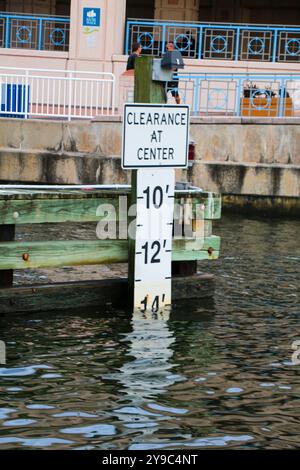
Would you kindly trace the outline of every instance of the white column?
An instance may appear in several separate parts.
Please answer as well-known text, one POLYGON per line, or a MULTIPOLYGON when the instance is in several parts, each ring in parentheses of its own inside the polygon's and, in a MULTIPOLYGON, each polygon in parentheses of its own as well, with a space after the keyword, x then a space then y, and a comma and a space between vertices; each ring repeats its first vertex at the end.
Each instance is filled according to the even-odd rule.
POLYGON ((124 35, 126 18, 126 0, 71 0, 71 26, 70 37, 69 60, 69 69, 72 68, 95 71, 112 71, 112 59, 114 54, 123 54, 124 35), (83 8, 100 9, 100 26, 90 27, 83 25, 83 8))

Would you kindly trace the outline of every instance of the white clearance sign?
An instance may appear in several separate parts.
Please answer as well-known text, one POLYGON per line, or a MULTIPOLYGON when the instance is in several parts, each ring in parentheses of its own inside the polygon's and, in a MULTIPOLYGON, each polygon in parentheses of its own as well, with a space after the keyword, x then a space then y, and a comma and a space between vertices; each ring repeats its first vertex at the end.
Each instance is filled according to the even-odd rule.
POLYGON ((122 169, 128 169, 151 168, 159 167, 180 168, 186 168, 188 164, 189 110, 189 106, 185 105, 177 105, 125 104, 124 109, 122 159, 122 169))

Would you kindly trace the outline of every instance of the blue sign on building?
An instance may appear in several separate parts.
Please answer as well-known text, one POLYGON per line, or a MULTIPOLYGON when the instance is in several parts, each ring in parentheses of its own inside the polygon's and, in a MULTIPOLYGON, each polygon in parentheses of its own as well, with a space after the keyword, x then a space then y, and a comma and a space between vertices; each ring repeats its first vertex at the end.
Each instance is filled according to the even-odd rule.
POLYGON ((101 9, 99 8, 83 8, 83 26, 98 27, 100 26, 101 13, 101 9))

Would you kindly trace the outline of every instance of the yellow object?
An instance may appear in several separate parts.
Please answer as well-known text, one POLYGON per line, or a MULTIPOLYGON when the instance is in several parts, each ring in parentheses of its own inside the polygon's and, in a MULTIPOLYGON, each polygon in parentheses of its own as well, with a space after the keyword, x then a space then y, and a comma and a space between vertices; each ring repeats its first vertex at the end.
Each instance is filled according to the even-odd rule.
MULTIPOLYGON (((279 115, 280 105, 280 98, 274 97, 270 99, 266 98, 253 98, 252 100, 249 98, 241 98, 241 116, 252 116, 263 117, 267 116, 271 117, 275 117, 279 115)), ((283 116, 289 117, 293 116, 293 106, 291 98, 284 98, 283 116)))

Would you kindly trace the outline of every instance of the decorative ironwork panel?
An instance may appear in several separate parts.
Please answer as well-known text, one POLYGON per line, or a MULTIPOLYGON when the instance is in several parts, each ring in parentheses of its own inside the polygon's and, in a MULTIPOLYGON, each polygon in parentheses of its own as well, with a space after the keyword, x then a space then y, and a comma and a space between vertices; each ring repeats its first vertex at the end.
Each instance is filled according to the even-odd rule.
POLYGON ((271 116, 274 111, 277 115, 278 113, 279 100, 274 100, 277 94, 275 91, 272 83, 256 83, 244 84, 243 95, 244 93, 244 99, 242 100, 241 107, 242 114, 251 116, 260 115, 271 116))
POLYGON ((300 32, 295 32, 281 31, 279 35, 279 44, 278 57, 278 61, 291 62, 300 62, 300 32))
POLYGON ((236 31, 232 29, 213 29, 205 28, 204 33, 204 37, 203 58, 210 59, 224 59, 233 60, 234 58, 235 45, 236 35, 236 31))
POLYGON ((198 36, 198 28, 191 28, 187 30, 181 27, 169 26, 167 28, 166 41, 169 42, 169 41, 174 42, 175 49, 179 50, 184 57, 193 58, 197 58, 198 54, 198 49, 197 47, 199 39, 198 36))
MULTIPOLYGON (((141 43, 143 49, 141 54, 148 54, 154 56, 159 56, 162 49, 162 27, 160 26, 133 25, 131 29, 130 42, 130 46, 137 42, 141 43)), ((130 51, 127 52, 130 53, 130 51)))
POLYGON ((297 80, 292 78, 284 81, 284 85, 283 90, 282 97, 284 101, 283 106, 283 116, 289 115, 290 116, 300 116, 300 76, 297 80))
POLYGON ((130 53, 133 42, 141 42, 143 47, 143 54, 148 54, 159 57, 165 50, 166 41, 174 42, 175 48, 181 52, 183 56, 188 58, 257 61, 266 61, 296 62, 300 61, 300 27, 281 27, 269 25, 253 25, 210 23, 200 23, 157 21, 130 20, 127 24, 125 54, 130 53))
POLYGON ((69 46, 69 42, 70 24, 61 22, 51 21, 43 21, 43 43, 42 48, 46 50, 54 50, 67 51, 69 46))
POLYGON ((190 105, 192 115, 198 115, 202 116, 209 115, 235 116, 256 117, 287 117, 300 116, 300 74, 284 74, 280 75, 256 73, 258 74, 227 74, 222 73, 216 74, 184 73, 179 75, 179 92, 180 96, 184 102, 190 105))
POLYGON ((272 50, 274 31, 248 30, 241 30, 241 37, 240 60, 271 61, 272 57, 272 50))
POLYGON ((206 104, 206 113, 218 114, 223 115, 234 115, 235 109, 236 85, 234 81, 213 81, 207 81, 202 88, 203 104, 206 104), (206 98, 205 95, 205 90, 206 92, 206 98))
POLYGON ((52 50, 67 51, 69 47, 69 40, 70 20, 69 18, 36 16, 0 13, 0 47, 11 48, 39 50, 52 50))
POLYGON ((37 19, 32 19, 12 18, 10 22, 10 47, 13 48, 38 49, 38 37, 39 23, 37 19))

